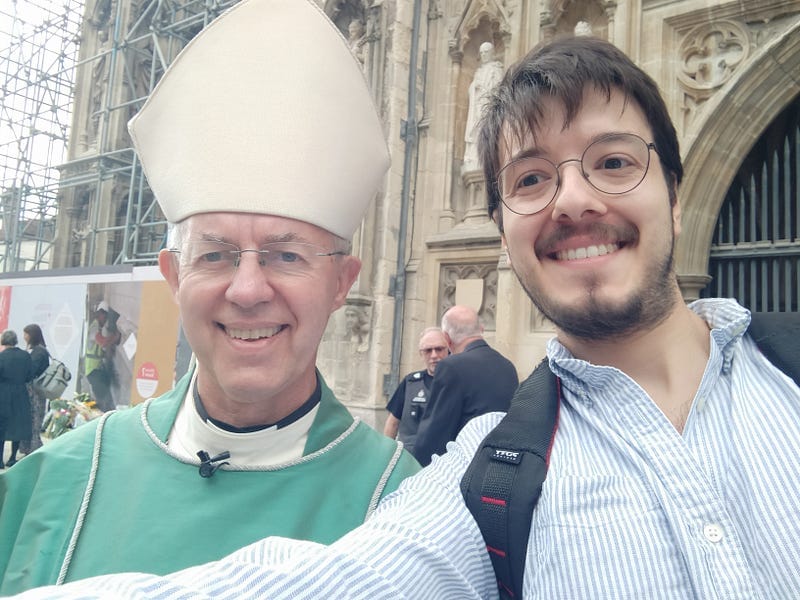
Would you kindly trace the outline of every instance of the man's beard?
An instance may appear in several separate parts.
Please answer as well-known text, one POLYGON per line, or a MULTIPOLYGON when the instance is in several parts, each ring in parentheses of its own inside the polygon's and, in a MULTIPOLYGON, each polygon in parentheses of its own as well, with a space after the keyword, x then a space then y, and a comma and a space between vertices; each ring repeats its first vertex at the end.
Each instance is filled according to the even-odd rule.
POLYGON ((611 340, 654 327, 666 318, 675 305, 675 275, 673 269, 674 235, 667 251, 660 262, 649 269, 640 287, 625 301, 602 300, 597 297, 598 286, 596 280, 589 283, 588 300, 580 306, 570 306, 560 305, 537 288, 536 282, 527 283, 517 274, 519 280, 532 302, 544 316, 565 333, 571 336, 588 340, 611 340))

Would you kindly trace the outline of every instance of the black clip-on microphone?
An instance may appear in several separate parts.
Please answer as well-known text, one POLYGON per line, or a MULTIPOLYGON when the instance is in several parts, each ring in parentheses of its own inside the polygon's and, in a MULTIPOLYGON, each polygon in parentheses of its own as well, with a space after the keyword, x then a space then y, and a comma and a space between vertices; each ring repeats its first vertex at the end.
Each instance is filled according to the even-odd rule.
POLYGON ((220 462, 230 458, 230 451, 224 451, 214 457, 210 457, 206 451, 202 450, 196 452, 201 461, 199 468, 199 473, 202 478, 210 478, 220 466, 230 464, 227 462, 220 462))

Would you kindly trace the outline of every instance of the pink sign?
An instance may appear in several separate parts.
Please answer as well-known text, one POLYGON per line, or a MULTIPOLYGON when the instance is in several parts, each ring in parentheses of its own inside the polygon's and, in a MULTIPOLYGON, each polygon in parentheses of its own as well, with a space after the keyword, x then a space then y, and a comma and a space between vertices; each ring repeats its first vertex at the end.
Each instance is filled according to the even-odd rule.
POLYGON ((8 327, 11 298, 11 293, 12 289, 11 286, 0 286, 0 331, 5 331, 8 327))
POLYGON ((156 365, 151 362, 144 362, 138 369, 136 375, 136 388, 139 395, 143 398, 150 398, 155 392, 158 386, 158 371, 156 365))

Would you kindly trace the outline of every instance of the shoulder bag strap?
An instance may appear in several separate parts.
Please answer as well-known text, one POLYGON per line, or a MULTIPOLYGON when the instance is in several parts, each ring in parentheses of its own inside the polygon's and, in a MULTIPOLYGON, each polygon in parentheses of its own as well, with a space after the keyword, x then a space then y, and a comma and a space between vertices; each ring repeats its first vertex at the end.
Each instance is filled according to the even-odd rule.
POLYGON ((790 377, 800 386, 800 331, 800 313, 777 312, 767 313, 752 313, 751 323, 748 332, 766 358, 790 377))
POLYGON ((537 503, 546 474, 551 446, 558 424, 559 400, 559 382, 550 370, 547 361, 543 360, 527 380, 522 383, 512 399, 509 412, 480 445, 461 482, 461 489, 468 507, 480 527, 495 570, 501 598, 521 598, 524 568, 533 510, 537 503))

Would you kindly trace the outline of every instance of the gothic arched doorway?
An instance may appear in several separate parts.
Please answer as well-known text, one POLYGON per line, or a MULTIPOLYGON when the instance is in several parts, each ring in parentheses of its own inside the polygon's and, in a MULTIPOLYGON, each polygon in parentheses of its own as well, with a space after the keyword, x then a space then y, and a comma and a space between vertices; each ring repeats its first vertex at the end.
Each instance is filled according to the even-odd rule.
POLYGON ((797 96, 773 121, 753 146, 743 162, 726 195, 716 223, 710 251, 708 272, 712 280, 701 293, 701 297, 732 297, 753 311, 778 312, 800 312, 800 96, 797 96))

